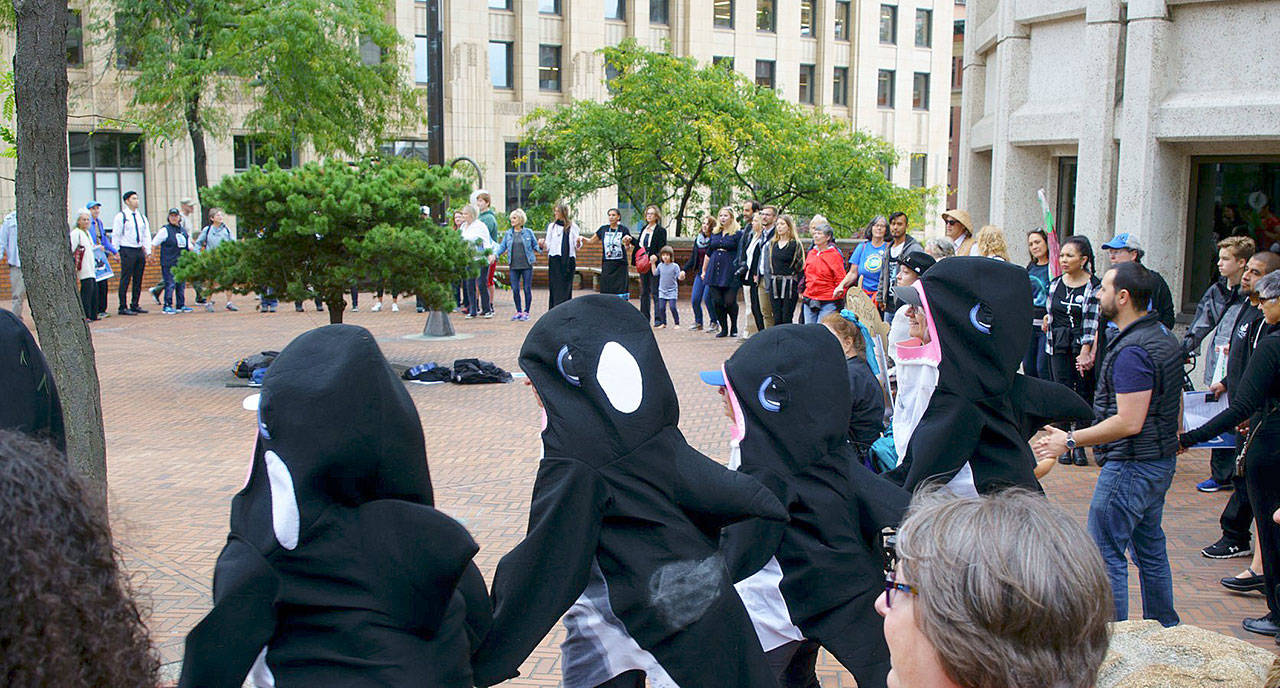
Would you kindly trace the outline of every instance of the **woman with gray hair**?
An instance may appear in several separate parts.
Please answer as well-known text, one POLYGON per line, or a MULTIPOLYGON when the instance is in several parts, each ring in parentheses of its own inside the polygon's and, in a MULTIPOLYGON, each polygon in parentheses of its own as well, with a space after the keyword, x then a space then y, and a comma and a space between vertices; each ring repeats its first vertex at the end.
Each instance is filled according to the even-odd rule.
POLYGON ((943 489, 918 493, 895 539, 896 564, 875 607, 885 618, 884 629, 892 664, 887 683, 890 688, 934 687, 939 688, 1092 688, 1109 644, 1107 624, 1114 612, 1108 579, 1096 546, 1076 521, 1041 496, 1016 489, 973 498, 958 498, 943 489))
POLYGON ((954 256, 956 252, 955 244, 947 236, 930 238, 924 243, 924 250, 932 256, 936 260, 954 256))
POLYGON ((804 264, 805 289, 802 295, 802 319, 805 324, 818 323, 825 316, 839 310, 839 302, 833 298, 834 291, 845 275, 844 261, 833 240, 833 232, 831 226, 824 221, 820 224, 812 220, 809 228, 814 243, 806 256, 804 264))
POLYGON ((1190 447, 1232 430, 1245 420, 1249 420, 1249 430, 1242 448, 1245 481, 1250 502, 1253 506, 1263 561, 1264 587, 1269 613, 1260 619, 1246 618, 1242 625, 1248 631, 1280 638, 1280 602, 1277 598, 1277 575, 1280 571, 1280 528, 1270 516, 1280 507, 1280 332, 1275 329, 1280 322, 1280 271, 1268 273, 1255 283, 1253 297, 1262 311, 1264 322, 1256 332, 1260 335, 1240 382, 1232 390, 1229 407, 1203 425, 1180 436, 1181 447, 1190 447))

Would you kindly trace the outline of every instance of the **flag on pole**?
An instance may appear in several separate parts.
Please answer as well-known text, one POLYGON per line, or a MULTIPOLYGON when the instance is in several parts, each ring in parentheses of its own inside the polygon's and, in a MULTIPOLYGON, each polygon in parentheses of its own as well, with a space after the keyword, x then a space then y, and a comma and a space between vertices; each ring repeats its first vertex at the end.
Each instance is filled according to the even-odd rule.
POLYGON ((1059 260, 1060 248, 1060 243, 1057 236, 1052 213, 1048 205, 1044 189, 1040 188, 1036 193, 1044 216, 1046 237, 1047 235, 1049 268, 1051 278, 1061 277, 1062 271, 1059 260))

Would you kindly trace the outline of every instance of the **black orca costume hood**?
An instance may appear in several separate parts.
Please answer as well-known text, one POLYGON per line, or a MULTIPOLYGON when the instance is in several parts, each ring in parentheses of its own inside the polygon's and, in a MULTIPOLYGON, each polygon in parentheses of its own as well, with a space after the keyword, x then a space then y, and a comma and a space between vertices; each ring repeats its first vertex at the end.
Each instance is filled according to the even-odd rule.
POLYGON ((62 409, 52 374, 42 352, 24 323, 10 311, 0 309, 0 389, 5 389, 5 401, 0 404, 0 429, 12 430, 50 441, 60 450, 65 451, 65 435, 62 409))
POLYGON ((913 286, 927 315, 933 341, 927 349, 939 353, 937 386, 911 438, 902 464, 886 475, 911 490, 924 481, 948 478, 969 461, 978 493, 987 493, 1003 487, 1016 486, 1039 491, 1041 487, 1034 475, 1035 460, 1027 440, 1046 423, 1060 421, 1092 421, 1091 406, 1064 385, 1020 375, 1017 370, 1031 339, 1032 301, 1026 270, 1006 262, 977 257, 954 257, 937 262, 913 286))
POLYGON ((680 686, 749 688, 775 685, 750 621, 717 548, 721 528, 752 516, 784 521, 785 513, 772 493, 750 477, 729 470, 691 448, 677 428, 678 400, 648 322, 633 306, 612 296, 595 295, 571 300, 549 311, 533 326, 521 350, 520 362, 545 407, 544 453, 533 490, 527 538, 500 561, 493 580, 494 626, 474 659, 477 685, 488 686, 515 676, 519 665, 587 588, 592 575, 602 576, 607 585, 606 610, 624 626, 626 634, 680 686))
POLYGON ((258 404, 259 433, 247 485, 231 500, 231 532, 214 571, 214 608, 188 635, 180 687, 240 686, 252 666, 252 677, 259 686, 471 686, 469 633, 484 633, 488 612, 483 582, 471 561, 478 547, 461 525, 434 509, 421 424, 412 401, 366 329, 332 324, 300 335, 281 352, 266 374, 258 404))
POLYGON ((866 469, 856 458, 847 440, 847 417, 851 402, 843 352, 837 339, 822 325, 784 325, 768 329, 749 339, 724 365, 725 379, 736 419, 735 428, 741 455, 740 471, 753 476, 772 490, 791 514, 787 525, 751 521, 725 529, 724 546, 739 578, 755 572, 773 555, 784 573, 780 588, 793 623, 810 639, 827 648, 854 676, 859 687, 884 687, 890 666, 882 619, 873 607, 884 583, 879 531, 886 526, 897 526, 909 503, 909 494, 866 469))

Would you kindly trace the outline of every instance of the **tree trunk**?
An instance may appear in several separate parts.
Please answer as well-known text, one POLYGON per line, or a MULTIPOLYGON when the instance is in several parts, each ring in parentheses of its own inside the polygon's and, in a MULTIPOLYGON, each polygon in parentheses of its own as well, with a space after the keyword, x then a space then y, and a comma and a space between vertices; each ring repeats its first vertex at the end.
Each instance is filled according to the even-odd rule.
MULTIPOLYGON (((193 164, 196 186, 196 200, 200 201, 200 194, 208 185, 208 156, 205 142, 203 125, 200 115, 200 96, 197 94, 187 100, 185 107, 185 116, 189 138, 192 146, 193 154, 193 164)), ((201 215, 201 226, 191 228, 193 232, 198 232, 209 224, 208 210, 201 201, 200 205, 201 215)))
POLYGON ((105 445, 98 379, 91 339, 83 318, 70 254, 67 211, 68 159, 66 126, 68 85, 65 41, 67 0, 15 0, 17 39, 14 59, 17 136, 16 199, 20 237, 20 254, 32 312, 41 346, 52 369, 64 411, 68 455, 74 466, 105 496, 106 482, 105 445))
POLYGON ((323 300, 327 310, 330 324, 341 324, 346 305, 345 294, 340 292, 335 295, 326 295, 323 300))

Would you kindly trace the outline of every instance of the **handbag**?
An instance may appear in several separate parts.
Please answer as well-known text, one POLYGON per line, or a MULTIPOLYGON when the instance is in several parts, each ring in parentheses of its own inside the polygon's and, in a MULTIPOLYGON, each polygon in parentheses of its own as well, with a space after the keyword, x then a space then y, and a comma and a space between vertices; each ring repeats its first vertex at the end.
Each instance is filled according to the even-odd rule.
POLYGON ((84 257, 86 250, 84 246, 78 246, 74 251, 74 261, 75 269, 78 274, 82 267, 84 257))
POLYGON ((646 274, 650 272, 652 267, 652 261, 650 256, 643 247, 637 246, 634 253, 634 261, 638 272, 642 274, 646 274))

